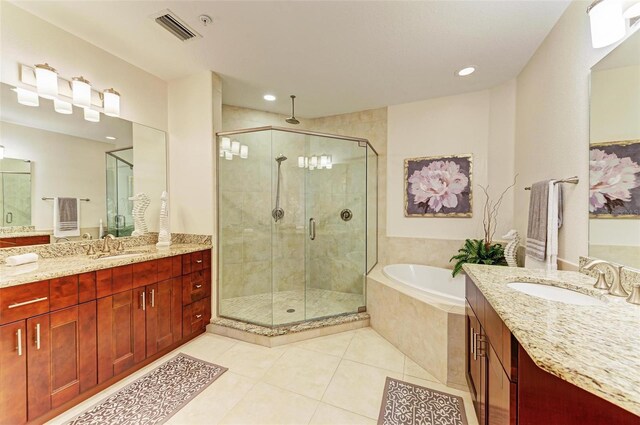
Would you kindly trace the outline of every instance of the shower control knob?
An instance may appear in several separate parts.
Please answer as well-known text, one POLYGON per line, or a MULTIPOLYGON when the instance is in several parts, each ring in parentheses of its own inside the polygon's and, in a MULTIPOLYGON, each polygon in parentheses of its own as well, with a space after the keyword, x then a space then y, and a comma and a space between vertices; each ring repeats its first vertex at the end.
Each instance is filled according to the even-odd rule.
POLYGON ((352 211, 349 209, 344 209, 340 212, 340 216, 342 220, 346 222, 352 219, 353 215, 352 211))

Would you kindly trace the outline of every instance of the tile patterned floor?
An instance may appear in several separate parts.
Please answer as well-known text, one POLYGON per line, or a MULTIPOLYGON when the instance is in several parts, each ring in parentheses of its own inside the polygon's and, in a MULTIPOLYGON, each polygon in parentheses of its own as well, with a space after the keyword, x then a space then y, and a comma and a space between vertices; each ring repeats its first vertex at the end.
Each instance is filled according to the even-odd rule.
POLYGON ((324 425, 376 424, 387 376, 463 397, 469 425, 477 425, 469 393, 447 387, 404 355, 369 327, 357 330, 318 338, 274 348, 267 348, 208 333, 199 337, 72 409, 52 420, 50 424, 62 424, 96 403, 180 352, 230 368, 227 372, 188 404, 166 423, 175 425, 219 424, 255 425, 307 424, 324 425))
POLYGON ((364 305, 362 294, 354 294, 328 290, 310 288, 305 291, 301 290, 284 291, 231 298, 221 300, 220 313, 224 316, 248 321, 266 326, 277 325, 336 315, 348 312, 356 312, 360 306, 364 305), (290 309, 295 309, 292 313, 286 311, 290 309))

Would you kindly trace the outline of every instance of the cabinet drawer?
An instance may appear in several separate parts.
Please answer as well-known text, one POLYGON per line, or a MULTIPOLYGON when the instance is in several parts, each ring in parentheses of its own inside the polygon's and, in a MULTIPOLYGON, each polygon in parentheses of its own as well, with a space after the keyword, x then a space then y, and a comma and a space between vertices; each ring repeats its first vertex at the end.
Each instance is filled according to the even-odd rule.
POLYGON ((0 290, 0 324, 12 322, 45 313, 49 312, 49 281, 43 281, 34 283, 15 286, 0 290))
POLYGON ((186 305, 210 295, 211 281, 207 282, 206 279, 207 273, 204 271, 198 271, 182 277, 183 295, 183 305, 186 305))
POLYGON ((52 311, 61 309, 78 304, 78 297, 79 293, 78 284, 78 275, 74 275, 72 276, 67 276, 50 280, 50 310, 52 311))
POLYGON ((202 270, 206 268, 210 268, 211 264, 211 250, 205 250, 182 255, 182 273, 187 274, 196 271, 202 270))
POLYGON ((133 280, 133 288, 149 285, 157 282, 158 266, 157 261, 153 260, 154 261, 149 261, 138 263, 132 265, 133 280))
POLYGON ((194 333, 205 329, 211 318, 211 311, 210 298, 205 298, 188 305, 183 308, 183 337, 186 337, 194 333))

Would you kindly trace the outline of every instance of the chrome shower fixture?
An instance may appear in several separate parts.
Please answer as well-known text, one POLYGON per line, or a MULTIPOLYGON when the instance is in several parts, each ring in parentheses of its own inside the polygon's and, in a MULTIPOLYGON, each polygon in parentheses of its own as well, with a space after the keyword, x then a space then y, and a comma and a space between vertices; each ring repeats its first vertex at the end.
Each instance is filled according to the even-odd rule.
POLYGON ((292 107, 292 112, 291 117, 290 117, 285 120, 287 123, 296 125, 300 123, 300 121, 295 118, 295 107, 294 105, 296 96, 294 95, 290 95, 292 107))
POLYGON ((280 206, 280 194, 281 172, 281 163, 287 160, 287 157, 280 153, 275 159, 278 165, 277 174, 277 183, 276 196, 275 207, 272 211, 272 216, 276 224, 280 220, 284 218, 285 212, 280 206))

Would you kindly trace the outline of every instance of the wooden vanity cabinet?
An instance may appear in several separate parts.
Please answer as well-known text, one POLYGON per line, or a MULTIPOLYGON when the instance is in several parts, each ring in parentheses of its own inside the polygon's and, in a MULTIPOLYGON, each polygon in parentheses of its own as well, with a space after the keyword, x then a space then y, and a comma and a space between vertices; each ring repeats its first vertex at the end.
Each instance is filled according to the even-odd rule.
POLYGON ((210 295, 211 287, 211 250, 172 257, 0 289, 0 424, 22 424, 28 421, 40 422, 73 405, 204 331, 211 317, 210 295), (184 282, 202 285, 189 293, 186 303, 182 296, 185 292, 184 282))
POLYGON ((10 237, 0 237, 0 248, 12 248, 20 246, 25 246, 46 244, 50 243, 50 235, 41 235, 39 236, 32 236, 10 237))
POLYGON ((640 417, 547 372, 538 367, 521 346, 471 279, 466 277, 466 375, 479 425, 532 425, 551 424, 574 425, 640 425, 640 417))

